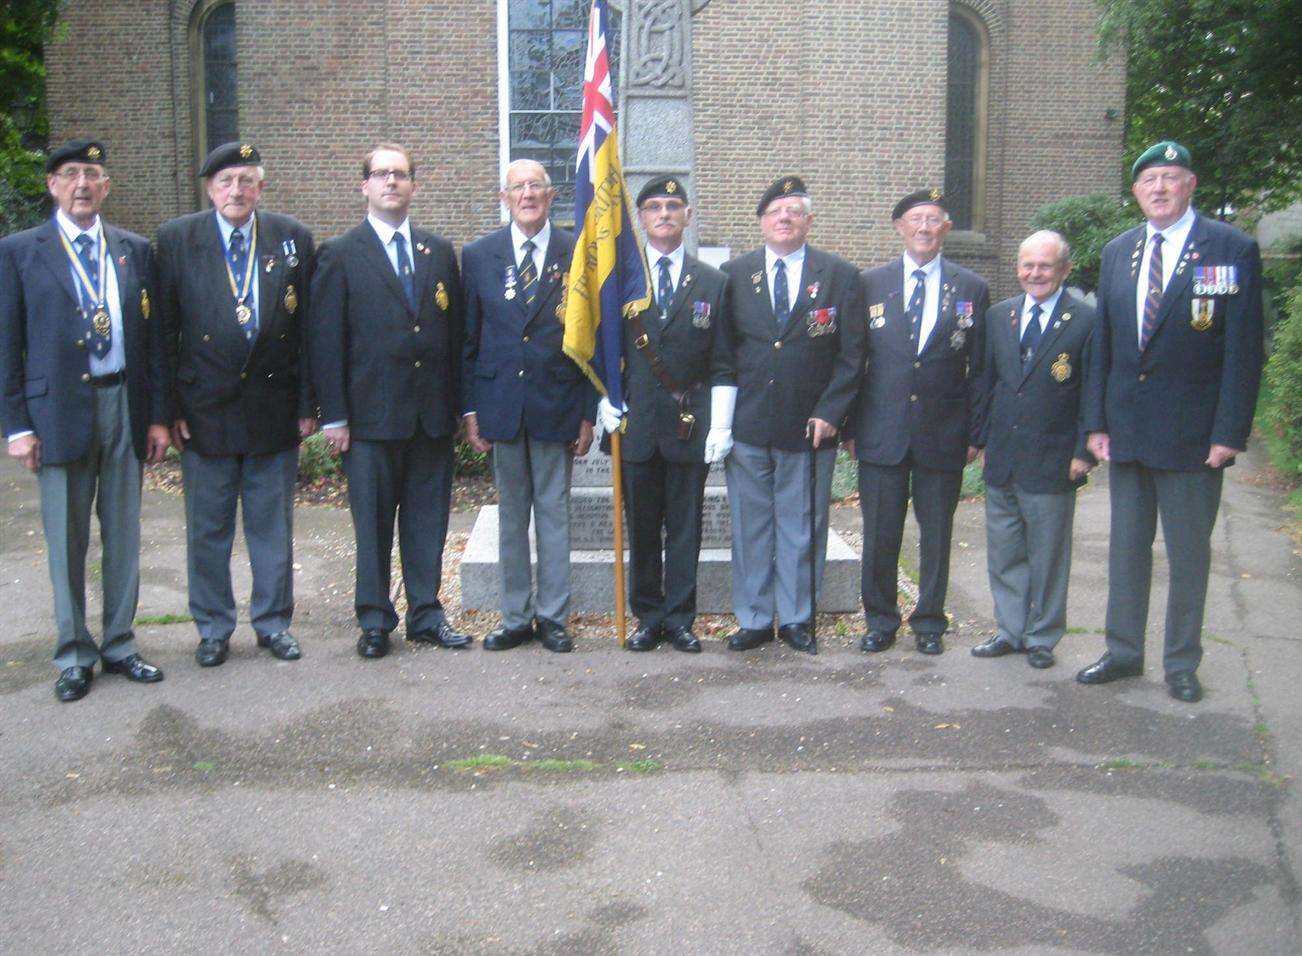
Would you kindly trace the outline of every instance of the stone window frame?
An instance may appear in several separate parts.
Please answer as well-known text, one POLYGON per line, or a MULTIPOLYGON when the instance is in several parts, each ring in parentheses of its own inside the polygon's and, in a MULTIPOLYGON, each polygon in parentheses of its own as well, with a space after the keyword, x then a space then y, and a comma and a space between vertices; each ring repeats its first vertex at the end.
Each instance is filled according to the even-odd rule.
MULTIPOLYGON (((206 88, 207 74, 204 53, 204 27, 218 9, 229 6, 238 17, 235 0, 199 0, 191 10, 189 31, 190 72, 193 128, 192 133, 195 169, 199 168, 210 149, 217 145, 208 143, 206 88)), ((201 208, 204 200, 201 188, 197 193, 201 208)), ((238 92, 235 105, 238 129, 238 92)), ((235 69, 238 79, 238 52, 235 69)))
MULTIPOLYGON (((975 31, 978 43, 974 98, 975 108, 971 165, 971 211, 970 222, 961 228, 956 226, 955 232, 978 240, 983 238, 987 220, 987 169, 990 128, 990 95, 992 64, 992 30, 981 10, 965 2, 950 2, 946 22, 948 32, 949 17, 960 17, 975 31)), ((952 58, 947 55, 946 62, 950 63, 952 58)), ((948 141, 945 148, 948 161, 948 141)))

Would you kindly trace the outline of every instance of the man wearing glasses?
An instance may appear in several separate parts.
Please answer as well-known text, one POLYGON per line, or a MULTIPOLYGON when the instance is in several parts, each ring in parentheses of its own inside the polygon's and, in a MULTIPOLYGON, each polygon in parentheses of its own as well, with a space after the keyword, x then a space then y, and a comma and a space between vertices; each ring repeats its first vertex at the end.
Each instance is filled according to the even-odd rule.
POLYGON ((0 428, 7 439, 9 456, 37 474, 58 632, 54 662, 61 672, 54 689, 59 701, 76 701, 88 693, 96 663, 135 682, 156 682, 164 675, 138 654, 132 630, 138 599, 142 461, 159 462, 168 447, 162 343, 150 318, 153 275, 152 254, 146 239, 103 223, 98 213, 110 189, 105 147, 98 141, 76 140, 52 151, 46 164, 47 186, 58 208, 50 222, 0 240, 0 428), (103 548, 103 632, 98 646, 85 624, 85 567, 93 504, 98 515, 103 548))
POLYGON ((531 160, 517 160, 509 165, 499 199, 511 215, 509 224, 464 247, 462 260, 466 289, 466 336, 463 360, 463 410, 468 440, 478 452, 491 452, 499 500, 499 564, 501 569, 503 626, 485 638, 485 650, 511 649, 536 638, 552 652, 570 652, 574 646, 566 628, 570 598, 569 490, 573 456, 585 454, 591 444, 597 403, 596 391, 562 350, 564 287, 573 246, 573 234, 553 226, 547 218, 555 193, 545 168, 531 160), (531 513, 535 524, 538 566, 536 594, 532 586, 528 531, 531 513))
POLYGON ((407 608, 406 639, 452 649, 470 645, 471 638, 452 629, 438 596, 450 505, 460 388, 458 360, 463 338, 463 295, 454 249, 448 241, 409 222, 409 209, 417 186, 411 153, 398 144, 379 144, 363 159, 361 189, 367 204, 367 219, 342 236, 323 245, 312 283, 311 355, 325 434, 333 449, 343 454, 356 540, 355 610, 361 631, 356 650, 363 659, 386 656, 398 618, 390 596, 391 552, 396 514, 407 608))
POLYGON ((907 508, 911 497, 920 529, 919 598, 909 621, 919 653, 940 654, 948 624, 945 609, 953 519, 965 464, 976 457, 984 317, 990 304, 988 286, 979 276, 942 257, 941 249, 952 224, 939 189, 923 189, 902 198, 893 209, 892 220, 905 248, 902 257, 864 273, 868 307, 868 362, 863 385, 852 412, 846 448, 859 459, 859 490, 863 521, 862 594, 868 631, 860 640, 863 651, 880 653, 893 645, 901 619, 897 603, 898 560, 907 508))
POLYGON ((237 619, 229 569, 238 503, 241 507, 252 576, 250 620, 258 645, 280 660, 298 660, 301 650, 289 629, 293 612, 292 514, 299 441, 316 429, 307 371, 303 327, 308 299, 307 281, 314 240, 306 228, 294 219, 258 209, 265 183, 260 154, 250 143, 233 142, 214 148, 199 171, 213 208, 165 222, 158 233, 159 315, 167 350, 172 389, 173 443, 181 450, 186 509, 189 604, 200 638, 195 654, 201 668, 223 664, 237 619))

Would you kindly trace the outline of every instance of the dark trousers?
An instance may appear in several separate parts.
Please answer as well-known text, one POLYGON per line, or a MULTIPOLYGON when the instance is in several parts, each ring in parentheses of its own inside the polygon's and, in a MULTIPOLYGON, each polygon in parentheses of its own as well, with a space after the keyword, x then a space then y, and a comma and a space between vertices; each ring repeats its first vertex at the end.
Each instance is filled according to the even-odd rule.
POLYGON ((1111 514, 1106 642, 1111 657, 1124 664, 1143 663, 1151 584, 1152 552, 1157 520, 1160 515, 1170 574, 1165 622, 1164 669, 1167 675, 1196 670, 1202 658, 1201 633, 1210 564, 1210 538, 1219 508, 1224 469, 1203 468, 1193 471, 1154 470, 1137 463, 1112 463, 1109 470, 1111 514))
POLYGON ((948 627, 944 606, 948 580, 953 518, 962 482, 962 472, 929 469, 917 465, 909 454, 899 465, 883 466, 859 462, 859 490, 863 524, 862 595, 868 630, 894 633, 902 621, 897 603, 899 554, 910 496, 920 529, 919 600, 908 622, 916 634, 943 634, 948 627))
POLYGON ((705 485, 709 468, 704 462, 670 462, 657 451, 645 462, 622 462, 631 564, 631 608, 643 627, 691 628, 695 618, 697 573, 701 536, 701 520, 705 485))
POLYGON ((343 460, 349 485, 349 500, 356 538, 356 575, 355 608, 360 628, 391 632, 399 621, 390 593, 392 544, 396 514, 403 579, 408 605, 406 621, 407 632, 433 630, 445 617, 438 597, 450 505, 454 451, 451 437, 430 438, 419 430, 412 438, 390 441, 353 441, 343 460))

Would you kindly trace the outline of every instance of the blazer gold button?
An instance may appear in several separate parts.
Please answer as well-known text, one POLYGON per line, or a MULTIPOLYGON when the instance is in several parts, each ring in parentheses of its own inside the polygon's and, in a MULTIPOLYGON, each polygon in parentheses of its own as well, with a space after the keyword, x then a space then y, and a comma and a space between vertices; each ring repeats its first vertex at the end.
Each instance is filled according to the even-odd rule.
POLYGON ((91 378, 88 372, 81 375, 81 380, 84 382, 89 382, 91 378))
POLYGON ((282 333, 280 336, 280 340, 285 341, 289 338, 288 337, 287 333, 282 333))
POLYGON ((1142 382, 1146 381, 1147 377, 1146 373, 1140 373, 1138 376, 1139 381, 1142 382))
POLYGON ((248 376, 246 372, 242 372, 240 376, 241 380, 247 380, 248 376))
POLYGON ((522 341, 526 343, 530 341, 530 336, 528 335, 524 335, 522 341))
POLYGON ((420 360, 416 360, 414 363, 414 367, 416 368, 420 368, 422 364, 420 360))
POLYGON ((421 326, 417 324, 413 328, 414 333, 419 333, 421 330, 421 326))
POLYGON ((777 349, 781 349, 782 345, 781 341, 775 341, 774 344, 774 348, 777 349))
POLYGON ((916 369, 920 369, 921 365, 920 361, 915 361, 912 366, 916 369))
POLYGON ((911 394, 910 397, 910 401, 913 402, 917 402, 918 400, 918 395, 916 394, 911 394))
POLYGON ((84 340, 80 338, 74 340, 75 346, 79 348, 84 348, 85 344, 84 340))
POLYGON ((524 370, 520 370, 518 373, 518 378, 523 378, 525 373, 524 374, 524 370))
POLYGON ((211 341, 211 336, 208 334, 204 334, 203 337, 203 342, 207 342, 211 341))

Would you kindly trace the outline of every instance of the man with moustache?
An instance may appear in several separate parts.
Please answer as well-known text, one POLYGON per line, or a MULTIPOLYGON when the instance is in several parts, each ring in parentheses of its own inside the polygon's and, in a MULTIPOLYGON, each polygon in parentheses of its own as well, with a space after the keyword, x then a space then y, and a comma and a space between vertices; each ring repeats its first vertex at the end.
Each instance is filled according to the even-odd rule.
POLYGON ((314 374, 327 440, 344 458, 357 551, 355 610, 361 631, 356 652, 369 660, 386 656, 398 618, 390 596, 391 552, 396 514, 404 585, 407 598, 406 639, 447 648, 467 647, 472 638, 452 629, 438 596, 451 498, 460 386, 458 359, 464 335, 462 286, 453 248, 447 240, 409 223, 409 209, 417 186, 412 156, 402 145, 384 143, 368 152, 361 165, 361 191, 367 201, 367 219, 342 236, 323 245, 314 274, 311 342, 314 374))
POLYGON ((154 260, 146 239, 107 224, 99 214, 109 190, 106 149, 100 141, 78 139, 52 150, 46 163, 47 187, 57 206, 51 221, 0 240, 0 431, 7 439, 8 454, 37 475, 57 626, 55 695, 66 703, 87 695, 98 660, 104 672, 121 674, 135 682, 157 682, 164 674, 138 654, 132 629, 138 600, 142 461, 159 462, 169 446, 161 338, 150 318, 154 260), (92 504, 98 514, 102 544, 103 630, 98 646, 85 624, 85 559, 89 541, 92 504))
POLYGON ((861 377, 865 331, 863 287, 857 272, 848 262, 806 244, 813 219, 811 199, 800 176, 784 176, 765 189, 755 210, 765 245, 724 265, 728 298, 718 383, 727 386, 714 401, 705 452, 707 462, 726 457, 733 540, 732 567, 734 610, 740 628, 728 638, 728 648, 742 652, 773 640, 774 623, 782 640, 796 651, 817 653, 809 566, 813 560, 816 584, 825 563, 829 499, 838 433, 861 377), (815 494, 811 522, 810 484, 815 494))
POLYGON ((702 647, 693 632, 704 491, 709 468, 704 458, 705 437, 710 427, 711 383, 717 364, 715 342, 722 333, 726 282, 724 275, 687 253, 682 239, 693 215, 686 191, 678 178, 662 175, 649 181, 636 196, 637 215, 648 242, 645 250, 655 289, 653 307, 629 318, 624 343, 626 412, 617 411, 605 397, 598 405, 604 431, 615 431, 624 422, 621 446, 626 511, 630 538, 631 606, 640 626, 625 644, 630 651, 650 651, 666 640, 677 650, 697 654, 702 647))
POLYGON ((892 647, 901 619, 897 603, 898 561, 908 503, 912 499, 920 530, 920 575, 918 603, 909 620, 919 653, 940 655, 948 623, 945 611, 953 519, 965 464, 976 457, 978 378, 983 348, 983 320, 989 306, 988 285, 979 276, 944 258, 941 253, 951 222, 939 189, 923 189, 902 198, 893 209, 891 220, 905 247, 902 257, 864 273, 868 307, 868 359, 862 388, 851 414, 847 448, 859 461, 859 490, 863 522, 862 593, 868 632, 860 639, 863 651, 880 652, 892 647))
POLYGON ((573 234, 553 226, 547 217, 556 192, 544 167, 531 160, 517 160, 509 164, 499 198, 510 214, 510 223, 464 247, 462 261, 466 292, 466 334, 463 361, 464 393, 463 410, 468 442, 479 452, 492 452, 494 476, 499 494, 499 561, 502 585, 502 626, 485 639, 484 650, 508 650, 537 638, 549 652, 572 652, 574 644, 566 628, 570 598, 569 489, 573 457, 585 454, 591 445, 597 394, 575 363, 562 352, 564 284, 573 247, 573 234), (532 514, 536 533, 537 591, 533 591, 528 531, 532 514))
POLYGON ((1016 275, 1025 293, 994 305, 986 314, 979 447, 984 448, 988 569, 998 632, 971 650, 973 656, 987 658, 1025 652, 1029 666, 1042 669, 1054 665, 1053 649, 1064 634, 1076 491, 1096 461, 1085 447, 1081 396, 1083 380, 1088 367, 1096 317, 1093 308, 1066 292, 1062 285, 1071 268, 1069 245, 1060 234, 1046 230, 1030 234, 1019 246, 1016 275))
POLYGON ((289 629, 293 612, 293 547, 292 514, 299 441, 316 430, 303 333, 309 262, 314 250, 312 235, 296 219, 258 209, 266 180, 258 150, 251 143, 231 142, 213 149, 199 171, 213 208, 166 222, 158 232, 159 318, 165 337, 173 395, 172 441, 181 451, 186 510, 189 604, 200 638, 195 654, 200 667, 220 666, 226 659, 237 616, 229 569, 238 503, 241 508, 252 576, 250 619, 258 645, 285 662, 299 659, 302 651, 289 629))
POLYGON ((1190 204, 1197 182, 1188 150, 1176 142, 1162 141, 1142 153, 1132 166, 1132 191, 1147 223, 1116 237, 1103 249, 1098 294, 1099 324, 1086 402, 1089 449, 1101 460, 1110 460, 1111 525, 1105 655, 1077 675, 1079 683, 1098 684, 1142 674, 1152 569, 1152 548, 1159 513, 1170 567, 1163 663, 1169 695, 1182 702, 1196 703, 1204 694, 1195 672, 1202 658, 1201 632, 1210 562, 1210 538, 1219 507, 1225 470, 1246 447, 1256 405, 1263 360, 1261 262, 1257 243, 1238 229, 1202 216, 1190 204))

